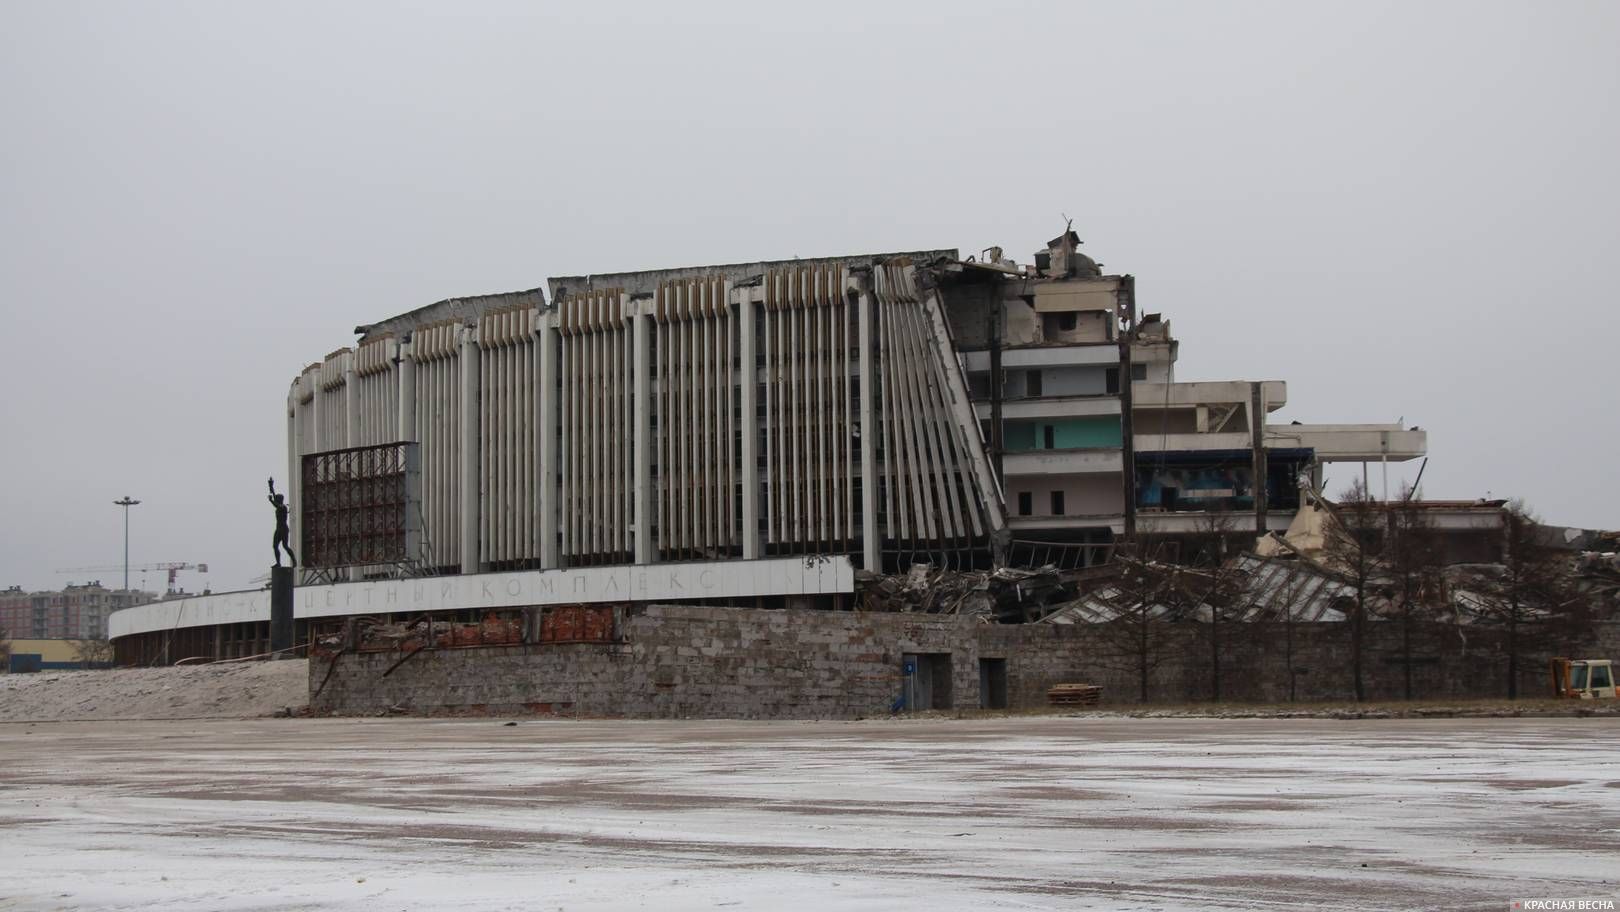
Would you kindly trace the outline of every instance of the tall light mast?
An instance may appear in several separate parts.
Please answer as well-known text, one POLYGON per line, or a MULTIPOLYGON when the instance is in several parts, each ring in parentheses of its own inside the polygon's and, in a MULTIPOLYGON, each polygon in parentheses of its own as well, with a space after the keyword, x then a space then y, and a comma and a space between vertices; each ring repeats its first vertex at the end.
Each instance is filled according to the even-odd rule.
POLYGON ((120 500, 114 501, 114 504, 123 507, 124 517, 124 569, 123 590, 127 598, 129 590, 129 507, 140 504, 141 501, 133 499, 126 495, 120 500))

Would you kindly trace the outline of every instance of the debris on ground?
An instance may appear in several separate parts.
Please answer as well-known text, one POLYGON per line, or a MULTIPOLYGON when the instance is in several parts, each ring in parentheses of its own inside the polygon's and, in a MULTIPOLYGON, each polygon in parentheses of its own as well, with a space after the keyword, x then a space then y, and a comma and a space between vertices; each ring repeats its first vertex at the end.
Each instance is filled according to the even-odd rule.
POLYGON ((1048 689, 1048 703, 1055 705, 1093 706, 1100 704, 1102 688, 1098 685, 1079 683, 1059 683, 1048 689))

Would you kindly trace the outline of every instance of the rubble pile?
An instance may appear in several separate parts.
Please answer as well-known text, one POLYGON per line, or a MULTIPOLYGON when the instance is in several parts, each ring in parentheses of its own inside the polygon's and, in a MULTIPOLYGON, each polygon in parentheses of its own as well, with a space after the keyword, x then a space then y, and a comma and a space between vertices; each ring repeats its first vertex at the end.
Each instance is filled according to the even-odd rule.
POLYGON ((1052 564, 1036 569, 1000 567, 987 571, 955 571, 919 562, 906 573, 887 575, 862 571, 856 574, 856 590, 863 610, 976 616, 988 622, 1020 623, 1032 620, 1045 613, 1047 605, 1073 600, 1078 593, 1075 575, 1058 571, 1052 564))
POLYGON ((1612 546, 1614 550, 1582 552, 1576 559, 1576 572, 1583 584, 1605 607, 1609 616, 1620 615, 1620 533, 1608 533, 1611 539, 1603 543, 1606 548, 1612 546))

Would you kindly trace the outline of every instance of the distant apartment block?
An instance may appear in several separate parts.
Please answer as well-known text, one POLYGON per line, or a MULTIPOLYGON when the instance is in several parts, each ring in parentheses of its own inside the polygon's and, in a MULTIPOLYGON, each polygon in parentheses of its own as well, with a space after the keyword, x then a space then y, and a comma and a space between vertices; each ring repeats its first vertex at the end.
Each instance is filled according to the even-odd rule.
POLYGON ((70 585, 57 591, 24 591, 19 585, 0 591, 0 632, 13 639, 102 639, 107 637, 107 617, 112 611, 156 600, 156 594, 139 591, 109 590, 96 581, 82 585, 70 585))

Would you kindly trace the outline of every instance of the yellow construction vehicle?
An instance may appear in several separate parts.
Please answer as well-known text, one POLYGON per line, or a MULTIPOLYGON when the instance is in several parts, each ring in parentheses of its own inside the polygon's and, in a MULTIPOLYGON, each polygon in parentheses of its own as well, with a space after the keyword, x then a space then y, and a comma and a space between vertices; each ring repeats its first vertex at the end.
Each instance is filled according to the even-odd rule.
POLYGON ((1586 699, 1615 699, 1617 695, 1612 661, 1607 659, 1581 659, 1553 658, 1550 663, 1555 697, 1586 699))

